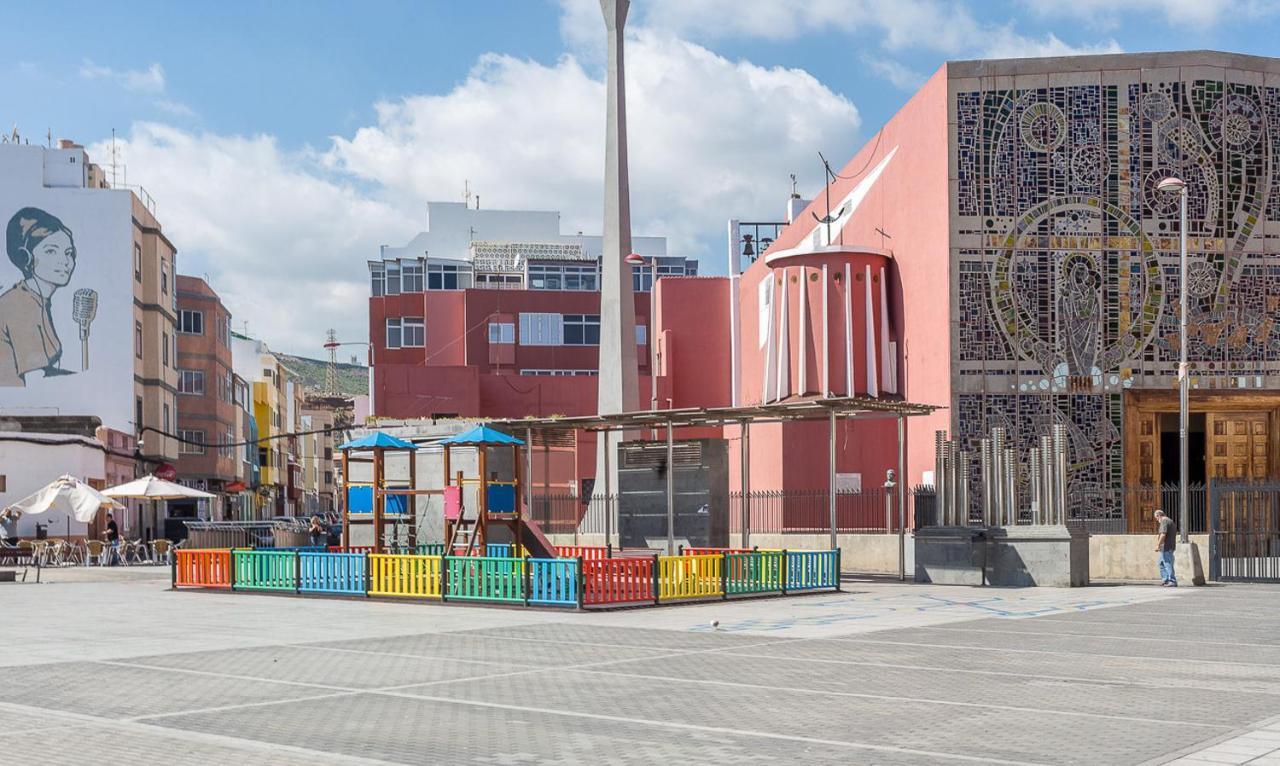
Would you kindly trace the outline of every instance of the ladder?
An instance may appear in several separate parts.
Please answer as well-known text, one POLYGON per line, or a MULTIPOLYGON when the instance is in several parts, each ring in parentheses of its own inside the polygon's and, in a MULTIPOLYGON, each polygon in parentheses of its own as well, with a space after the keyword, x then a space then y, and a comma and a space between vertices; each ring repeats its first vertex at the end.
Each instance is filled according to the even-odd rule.
POLYGON ((449 556, 454 555, 457 546, 465 543, 466 547, 463 555, 470 556, 477 547, 484 544, 484 535, 478 518, 466 518, 465 505, 459 509, 458 518, 452 522, 450 535, 445 548, 444 555, 449 556))

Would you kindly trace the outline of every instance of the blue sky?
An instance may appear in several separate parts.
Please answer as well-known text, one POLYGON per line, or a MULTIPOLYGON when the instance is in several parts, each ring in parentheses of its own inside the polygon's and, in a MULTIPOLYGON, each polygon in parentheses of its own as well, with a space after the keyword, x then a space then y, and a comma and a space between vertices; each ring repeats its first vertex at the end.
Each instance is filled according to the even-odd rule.
MULTIPOLYGON (((85 142, 101 165, 110 160, 104 143, 115 128, 129 179, 154 193, 163 225, 180 250, 180 270, 209 276, 242 324, 282 350, 318 355, 323 331, 314 318, 317 304, 345 338, 364 338, 365 259, 376 257, 378 244, 401 244, 425 224, 425 200, 460 198, 464 181, 480 192, 487 207, 560 209, 567 229, 598 230, 603 99, 600 81, 602 30, 597 0, 383 2, 123 3, 47 2, 18 14, 11 7, 0 33, 0 128, 14 124, 33 143, 51 134, 85 142)), ((670 250, 701 257, 708 273, 722 272, 724 219, 772 217, 779 214, 792 171, 809 194, 821 181, 817 150, 840 163, 906 100, 914 86, 947 59, 1204 48, 1268 55, 1280 21, 1275 2, 1210 0, 1017 0, 955 3, 922 0, 634 0, 628 46, 635 232, 670 236, 670 250)))

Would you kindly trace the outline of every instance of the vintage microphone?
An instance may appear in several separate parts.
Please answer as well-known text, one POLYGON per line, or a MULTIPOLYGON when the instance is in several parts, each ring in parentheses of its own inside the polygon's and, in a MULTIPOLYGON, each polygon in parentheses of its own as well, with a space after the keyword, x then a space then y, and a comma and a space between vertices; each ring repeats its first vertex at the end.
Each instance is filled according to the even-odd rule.
POLYGON ((79 325, 82 350, 82 371, 87 371, 89 367, 89 350, 88 341, 90 333, 90 324, 96 316, 98 294, 95 290, 87 288, 80 288, 74 293, 73 304, 73 320, 79 325))

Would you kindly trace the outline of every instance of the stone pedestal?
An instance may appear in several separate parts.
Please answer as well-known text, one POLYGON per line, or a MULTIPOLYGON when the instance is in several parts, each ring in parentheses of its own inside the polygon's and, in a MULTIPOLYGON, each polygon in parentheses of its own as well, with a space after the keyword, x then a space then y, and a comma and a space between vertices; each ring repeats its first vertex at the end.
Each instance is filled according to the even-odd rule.
POLYGON ((985 528, 976 527, 939 526, 919 528, 914 534, 915 582, 963 585, 985 585, 983 574, 985 549, 982 539, 985 528))
POLYGON ((971 585, 1076 587, 1089 585, 1089 537, 1087 532, 1071 530, 1064 526, 1030 525, 1010 527, 928 527, 915 531, 915 581, 942 584, 971 585))
POLYGON ((1007 586, 1031 586, 1080 587, 1089 585, 1089 534, 1082 530, 1074 531, 1062 525, 1029 525, 990 529, 986 531, 988 554, 987 578, 989 584, 1007 586))

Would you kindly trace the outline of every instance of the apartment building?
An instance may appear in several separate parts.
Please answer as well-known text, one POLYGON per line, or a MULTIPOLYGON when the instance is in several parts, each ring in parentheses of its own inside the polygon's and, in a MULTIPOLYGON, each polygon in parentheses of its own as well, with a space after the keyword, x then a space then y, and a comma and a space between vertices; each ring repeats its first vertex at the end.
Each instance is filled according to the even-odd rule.
MULTIPOLYGON (((595 411, 598 360, 601 236, 561 233, 559 212, 482 210, 459 203, 428 203, 429 228, 402 247, 383 246, 379 259, 369 262, 371 284, 369 335, 372 347, 371 387, 374 416, 401 418, 451 416, 518 416, 544 414, 582 414, 595 411)), ((642 390, 648 390, 650 294, 654 273, 649 264, 634 270, 636 333, 642 390)), ((667 255, 664 237, 633 237, 633 248, 656 266, 658 277, 696 275, 697 261, 667 255)))
POLYGON ((178 405, 177 434, 180 439, 177 468, 180 481, 219 496, 208 504, 207 515, 218 520, 233 517, 233 500, 227 491, 236 481, 242 481, 241 460, 242 448, 229 446, 241 441, 237 423, 230 329, 231 316, 214 290, 200 277, 179 275, 176 279, 178 301, 177 344, 178 405))

